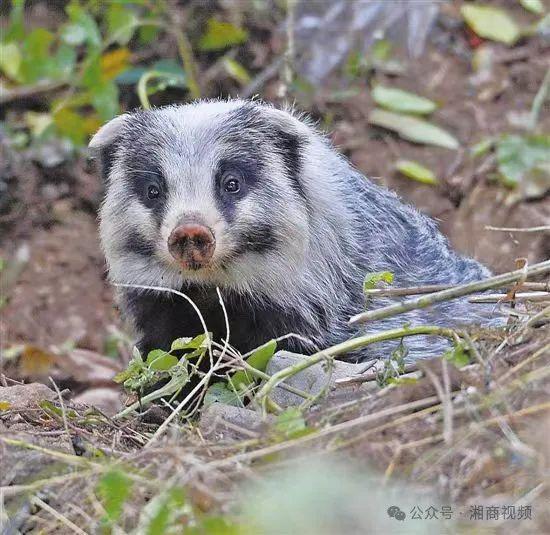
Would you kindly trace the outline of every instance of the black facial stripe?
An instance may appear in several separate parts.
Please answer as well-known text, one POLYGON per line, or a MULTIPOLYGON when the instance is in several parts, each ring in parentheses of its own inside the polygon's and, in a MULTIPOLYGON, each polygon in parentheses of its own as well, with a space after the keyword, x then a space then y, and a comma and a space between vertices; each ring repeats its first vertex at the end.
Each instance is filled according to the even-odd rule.
POLYGON ((116 156, 120 161, 122 171, 129 195, 149 210, 158 227, 162 223, 167 195, 167 185, 157 155, 162 153, 163 142, 168 143, 167 136, 164 130, 160 130, 157 117, 153 112, 141 111, 133 114, 120 136, 120 148, 116 156), (147 194, 149 185, 155 185, 160 191, 158 198, 149 199, 147 194))
POLYGON ((121 139, 117 137, 109 146, 103 147, 100 151, 99 160, 101 177, 107 182, 109 178, 109 175, 113 166, 117 152, 121 144, 121 139))
POLYGON ((252 158, 253 151, 247 152, 240 147, 241 156, 237 159, 224 159, 219 162, 215 177, 215 197, 218 208, 226 221, 231 222, 234 220, 239 200, 245 197, 249 191, 253 190, 258 185, 261 175, 263 164, 260 158, 252 158), (224 173, 232 172, 241 179, 239 192, 235 194, 229 194, 223 191, 223 186, 222 182, 224 173))
POLYGON ((276 149, 282 159, 288 176, 292 183, 292 187, 303 200, 307 200, 300 178, 303 163, 302 156, 306 140, 298 135, 285 130, 280 126, 270 121, 261 110, 253 104, 247 104, 230 113, 231 118, 228 124, 231 139, 238 139, 237 147, 247 152, 251 150, 253 155, 257 158, 261 158, 262 153, 269 149, 269 145, 276 149), (246 136, 248 131, 252 132, 250 136, 246 136))
POLYGON ((281 155, 293 188, 300 197, 305 200, 306 196, 300 179, 300 175, 302 170, 302 153, 305 141, 298 136, 285 131, 281 129, 273 133, 272 142, 279 151, 281 155))
POLYGON ((247 252, 264 253, 275 250, 280 246, 280 240, 276 235, 272 226, 267 223, 262 223, 245 231, 240 234, 237 247, 233 255, 235 256, 239 256, 247 252))
POLYGON ((135 231, 131 231, 126 240, 124 244, 124 248, 126 252, 132 253, 141 256, 149 257, 154 255, 156 249, 154 244, 152 241, 148 240, 135 231))

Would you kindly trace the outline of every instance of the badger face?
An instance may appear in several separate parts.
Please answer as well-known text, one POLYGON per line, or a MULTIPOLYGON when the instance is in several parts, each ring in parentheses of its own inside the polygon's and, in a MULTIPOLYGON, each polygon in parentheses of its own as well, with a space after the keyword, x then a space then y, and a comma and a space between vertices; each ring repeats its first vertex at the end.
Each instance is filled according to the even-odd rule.
POLYGON ((89 145, 99 153, 106 182, 106 194, 100 213, 100 233, 112 281, 121 283, 180 288, 188 283, 226 287, 242 292, 284 292, 286 278, 299 276, 309 245, 308 208, 302 177, 302 155, 308 140, 308 127, 287 113, 258 103, 232 101, 228 102, 205 102, 122 115, 101 128, 89 145))

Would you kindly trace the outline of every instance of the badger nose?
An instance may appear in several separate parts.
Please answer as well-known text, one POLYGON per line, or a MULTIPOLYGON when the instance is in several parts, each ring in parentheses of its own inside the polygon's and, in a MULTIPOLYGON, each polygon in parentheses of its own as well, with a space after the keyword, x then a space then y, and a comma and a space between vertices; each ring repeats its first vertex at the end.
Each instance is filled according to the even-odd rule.
POLYGON ((188 223, 180 225, 173 229, 168 239, 168 249, 172 256, 182 264, 184 268, 191 269, 198 269, 207 264, 213 255, 215 247, 215 239, 211 230, 207 227, 203 225, 195 223, 188 223))

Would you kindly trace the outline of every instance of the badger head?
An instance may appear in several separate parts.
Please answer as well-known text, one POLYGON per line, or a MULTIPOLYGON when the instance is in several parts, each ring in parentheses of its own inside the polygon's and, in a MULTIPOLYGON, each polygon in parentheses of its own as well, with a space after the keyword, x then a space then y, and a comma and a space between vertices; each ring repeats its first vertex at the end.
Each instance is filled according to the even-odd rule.
POLYGON ((242 101, 210 101, 121 115, 103 126, 91 140, 90 147, 98 153, 106 183, 106 195, 100 211, 100 234, 112 281, 121 283, 182 288, 186 284, 215 285, 245 292, 274 295, 286 291, 293 278, 303 277, 303 267, 310 245, 310 229, 308 197, 303 180, 303 154, 312 137, 312 129, 290 114, 256 102, 242 101))

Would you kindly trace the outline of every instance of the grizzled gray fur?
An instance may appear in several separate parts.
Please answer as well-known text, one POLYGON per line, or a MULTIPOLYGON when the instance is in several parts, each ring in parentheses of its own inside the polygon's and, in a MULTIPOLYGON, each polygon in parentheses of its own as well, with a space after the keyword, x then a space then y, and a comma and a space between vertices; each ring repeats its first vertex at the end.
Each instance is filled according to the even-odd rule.
MULTIPOLYGON (((296 115, 256 101, 199 101, 199 102, 122 115, 103 126, 90 143, 100 158, 107 191, 100 213, 101 238, 112 282, 177 289, 188 295, 199 308, 216 339, 226 338, 226 325, 215 288, 219 287, 229 318, 231 344, 244 353, 271 339, 290 333, 298 333, 320 348, 327 347, 361 333, 417 324, 445 326, 487 321, 493 307, 457 300, 364 326, 350 327, 347 319, 366 308, 362 285, 367 272, 392 271, 396 287, 429 284, 459 284, 488 277, 489 271, 476 261, 456 254, 431 220, 400 200, 395 194, 369 181, 350 165, 312 125, 296 115)), ((197 314, 185 299, 159 291, 122 288, 119 304, 137 331, 140 349, 168 348, 175 338, 203 333, 197 314)), ((439 355, 446 344, 438 338, 411 337, 406 340, 411 360, 439 355)), ((349 358, 357 361, 388 355, 397 342, 371 346, 349 358)), ((285 344, 286 349, 310 352, 313 347, 291 338, 285 344)), ((368 307, 387 305, 388 300, 376 299, 368 307)))

